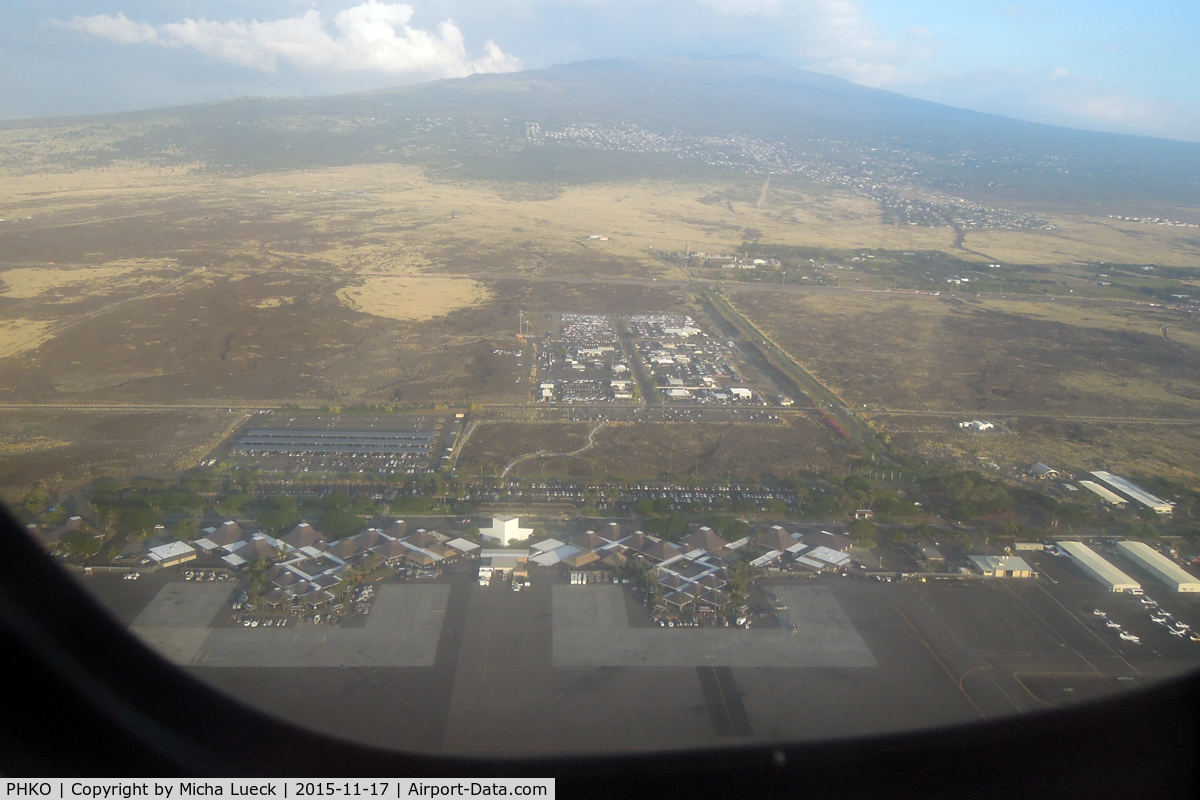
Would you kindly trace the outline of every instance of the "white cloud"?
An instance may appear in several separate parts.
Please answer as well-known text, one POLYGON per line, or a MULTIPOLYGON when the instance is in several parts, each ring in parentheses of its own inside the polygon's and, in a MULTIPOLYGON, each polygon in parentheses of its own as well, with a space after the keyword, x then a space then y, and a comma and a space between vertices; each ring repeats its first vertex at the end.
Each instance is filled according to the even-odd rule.
POLYGON ((930 58, 936 45, 932 32, 922 27, 911 27, 900 41, 884 37, 870 19, 866 7, 860 0, 696 0, 702 5, 722 16, 740 18, 760 18, 788 36, 794 56, 809 67, 870 85, 880 86, 892 83, 899 77, 899 67, 905 64, 930 58))
POLYGON ((521 68, 521 60, 502 51, 491 39, 484 44, 484 55, 474 60, 468 55, 461 30, 450 19, 438 24, 433 32, 410 26, 414 8, 406 4, 392 4, 371 0, 339 12, 332 21, 332 30, 318 11, 310 10, 298 17, 263 21, 218 21, 188 18, 181 22, 153 25, 131 21, 122 14, 75 17, 65 24, 69 28, 125 44, 146 43, 165 47, 193 49, 214 59, 265 72, 276 72, 281 59, 305 70, 342 72, 357 71, 396 74, 410 73, 440 77, 460 77, 474 73, 515 71, 521 68))

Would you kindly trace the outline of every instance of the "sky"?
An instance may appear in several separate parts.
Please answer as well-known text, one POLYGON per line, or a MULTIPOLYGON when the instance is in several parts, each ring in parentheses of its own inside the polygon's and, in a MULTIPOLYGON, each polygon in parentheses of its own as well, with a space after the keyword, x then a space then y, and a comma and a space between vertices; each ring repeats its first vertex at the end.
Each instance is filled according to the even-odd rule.
POLYGON ((509 2, 450 0, 43 0, 37 2, 0 3, 0 118, 63 116, 144 109, 246 96, 310 95, 357 91, 483 72, 511 71, 613 56, 756 55, 772 61, 963 108, 1070 127, 1200 141, 1200 50, 1191 41, 1200 29, 1200 3, 1175 1, 1057 0, 1024 3, 990 0, 520 0, 509 2))

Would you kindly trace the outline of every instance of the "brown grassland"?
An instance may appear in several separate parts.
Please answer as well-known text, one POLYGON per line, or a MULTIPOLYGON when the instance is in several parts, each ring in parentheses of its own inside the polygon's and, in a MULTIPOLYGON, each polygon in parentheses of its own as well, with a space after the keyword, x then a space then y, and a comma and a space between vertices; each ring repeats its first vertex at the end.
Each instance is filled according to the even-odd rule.
MULTIPOLYGON (((735 175, 703 182, 637 181, 558 186, 465 181, 399 164, 245 174, 217 173, 198 165, 164 168, 132 163, 91 170, 18 169, 14 166, 72 146, 52 130, 0 132, 0 265, 0 403, 195 406, 528 403, 531 347, 515 337, 519 313, 541 334, 543 314, 567 311, 699 313, 684 272, 651 256, 651 248, 731 252, 751 233, 765 242, 830 247, 955 250, 952 229, 883 225, 874 203, 836 189, 791 178, 735 175), (493 350, 522 350, 520 359, 493 350)), ((738 295, 738 307, 851 404, 984 414, 1061 413, 1132 417, 1197 415, 1200 404, 1200 327, 1145 307, 834 293, 768 293, 738 295)), ((757 474, 840 460, 824 432, 804 422, 778 428, 669 426, 652 435, 624 425, 600 432, 595 450, 554 469, 628 471, 632 474, 757 474)), ((965 246, 1027 263, 1054 264, 1097 258, 1124 262, 1195 263, 1195 247, 1174 230, 1064 214, 1058 231, 969 233, 965 246)), ((36 451, 68 468, 81 433, 50 433, 61 412, 29 408, 19 428, 42 431, 0 451, 10 481, 23 475, 12 460, 36 451)), ((175 462, 138 444, 146 464, 175 462)), ((517 436, 506 452, 510 458, 534 449, 517 436)), ((174 452, 173 432, 161 440, 161 453, 174 452)), ((161 429, 148 422, 139 442, 161 429)), ((469 449, 485 446, 485 427, 469 449)))
MULTIPOLYGON (((735 423, 610 423, 595 433, 594 447, 576 456, 532 459, 518 464, 509 477, 572 477, 599 479, 603 476, 654 479, 658 478, 715 480, 741 476, 755 478, 768 474, 784 477, 804 472, 839 471, 852 450, 807 416, 789 415, 778 425, 735 423)), ((585 446, 590 424, 516 423, 484 423, 473 433, 458 462, 462 475, 498 475, 514 457, 543 450, 553 453, 570 452, 585 446)))
POLYGON ((1196 418, 1200 411, 1200 348, 1160 334, 1164 324, 1191 337, 1200 327, 1184 315, 1149 307, 1057 299, 1038 302, 818 290, 804 292, 735 294, 734 303, 800 363, 853 407, 956 412, 963 414, 1059 414, 1079 416, 1196 418))

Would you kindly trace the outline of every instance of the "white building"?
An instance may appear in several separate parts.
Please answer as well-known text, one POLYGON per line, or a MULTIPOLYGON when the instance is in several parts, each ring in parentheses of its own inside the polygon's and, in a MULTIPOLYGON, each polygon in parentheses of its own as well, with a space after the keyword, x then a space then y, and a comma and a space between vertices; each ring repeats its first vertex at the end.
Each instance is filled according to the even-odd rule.
POLYGON ((519 523, 519 517, 510 515, 502 515, 492 518, 492 528, 481 531, 481 535, 499 540, 501 546, 507 546, 510 541, 526 539, 533 533, 533 528, 520 528, 519 523))
POLYGON ((1057 546, 1069 555, 1074 562, 1086 573, 1110 591, 1141 593, 1141 585, 1083 544, 1075 541, 1057 541, 1057 546))
POLYGON ((1092 481, 1080 480, 1079 484, 1088 490, 1100 497, 1103 501, 1116 506, 1126 506, 1128 501, 1123 497, 1092 481))
POLYGON ((1175 563, 1144 543, 1133 541, 1119 541, 1116 546, 1119 552, 1176 592, 1200 593, 1200 580, 1184 570, 1175 563))
POLYGON ((995 428, 994 424, 990 422, 978 420, 974 420, 970 421, 964 421, 959 423, 960 428, 982 431, 991 430, 995 428))
POLYGON ((969 556, 970 560, 978 567, 985 577, 998 577, 1029 578, 1033 576, 1033 571, 1030 565, 1022 558, 1014 556, 969 556))
POLYGON ((1173 512, 1173 506, 1166 501, 1151 494, 1124 478, 1104 471, 1094 471, 1090 473, 1099 481, 1115 491, 1139 504, 1160 514, 1168 514, 1173 512))
POLYGON ((149 557, 157 566, 167 567, 193 560, 198 556, 196 549, 183 542, 175 542, 150 548, 148 552, 149 557))

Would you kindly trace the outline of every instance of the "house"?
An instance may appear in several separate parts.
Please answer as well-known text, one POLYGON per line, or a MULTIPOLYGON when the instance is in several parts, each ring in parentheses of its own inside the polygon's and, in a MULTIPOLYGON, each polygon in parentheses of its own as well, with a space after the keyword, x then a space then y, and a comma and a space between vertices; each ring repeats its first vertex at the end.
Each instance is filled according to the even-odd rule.
POLYGON ((388 541, 392 541, 395 537, 385 536, 379 529, 373 528, 369 528, 362 533, 349 538, 364 550, 371 550, 383 543, 388 541))
POLYGON ((564 561, 570 568, 577 569, 601 561, 601 556, 594 552, 588 551, 582 551, 567 557, 564 561))
POLYGON ((330 555, 342 561, 348 561, 364 552, 364 548, 362 547, 351 538, 347 538, 338 541, 326 548, 325 552, 330 555))
POLYGON ((649 548, 658 542, 658 540, 645 534, 639 530, 630 536, 620 541, 620 546, 627 550, 639 553, 645 552, 649 548))
POLYGON ((666 562, 682 555, 682 550, 678 546, 665 541, 660 541, 645 549, 644 554, 651 560, 657 562, 666 562))
POLYGON ((435 567, 439 560, 433 553, 427 550, 420 549, 418 550, 411 550, 404 556, 407 562, 419 567, 426 568, 435 567))
POLYGON ((825 531, 805 533, 802 538, 803 542, 811 547, 824 547, 842 553, 846 552, 851 548, 853 543, 850 537, 825 531))
POLYGON ((83 525, 83 521, 81 517, 77 516, 72 516, 61 525, 47 534, 51 538, 56 542, 61 541, 62 537, 68 533, 82 529, 83 525))
POLYGON ((772 527, 760 536, 758 542, 760 546, 770 550, 778 550, 782 552, 787 551, 798 543, 798 539, 787 531, 781 526, 776 525, 772 527))
POLYGON ((682 540, 685 551, 694 551, 698 550, 704 553, 712 553, 724 548, 726 542, 710 528, 705 526, 700 528, 682 540))
POLYGON ((231 554, 242 548, 248 539, 246 531, 232 521, 227 521, 215 528, 211 527, 203 530, 204 536, 194 541, 194 546, 207 553, 222 551, 231 554))
POLYGON ((593 531, 589 531, 569 538, 567 543, 586 551, 591 551, 599 549, 611 543, 599 536, 593 531))
POLYGON ((619 542, 622 538, 620 526, 617 522, 609 522, 601 528, 597 535, 608 542, 619 542))
POLYGON ((400 541, 391 539, 386 539, 372 549, 372 552, 379 556, 386 565, 393 566, 400 564, 413 550, 400 541))
POLYGON ((298 549, 311 546, 324 545, 327 538, 308 523, 301 522, 288 533, 281 537, 281 541, 293 548, 298 549))
POLYGON ((442 541, 442 537, 435 532, 420 529, 413 534, 403 539, 403 541, 412 546, 423 548, 436 544, 442 541))
POLYGON ((871 520, 874 516, 874 511, 871 509, 862 508, 864 509, 855 509, 854 516, 855 520, 871 520))

